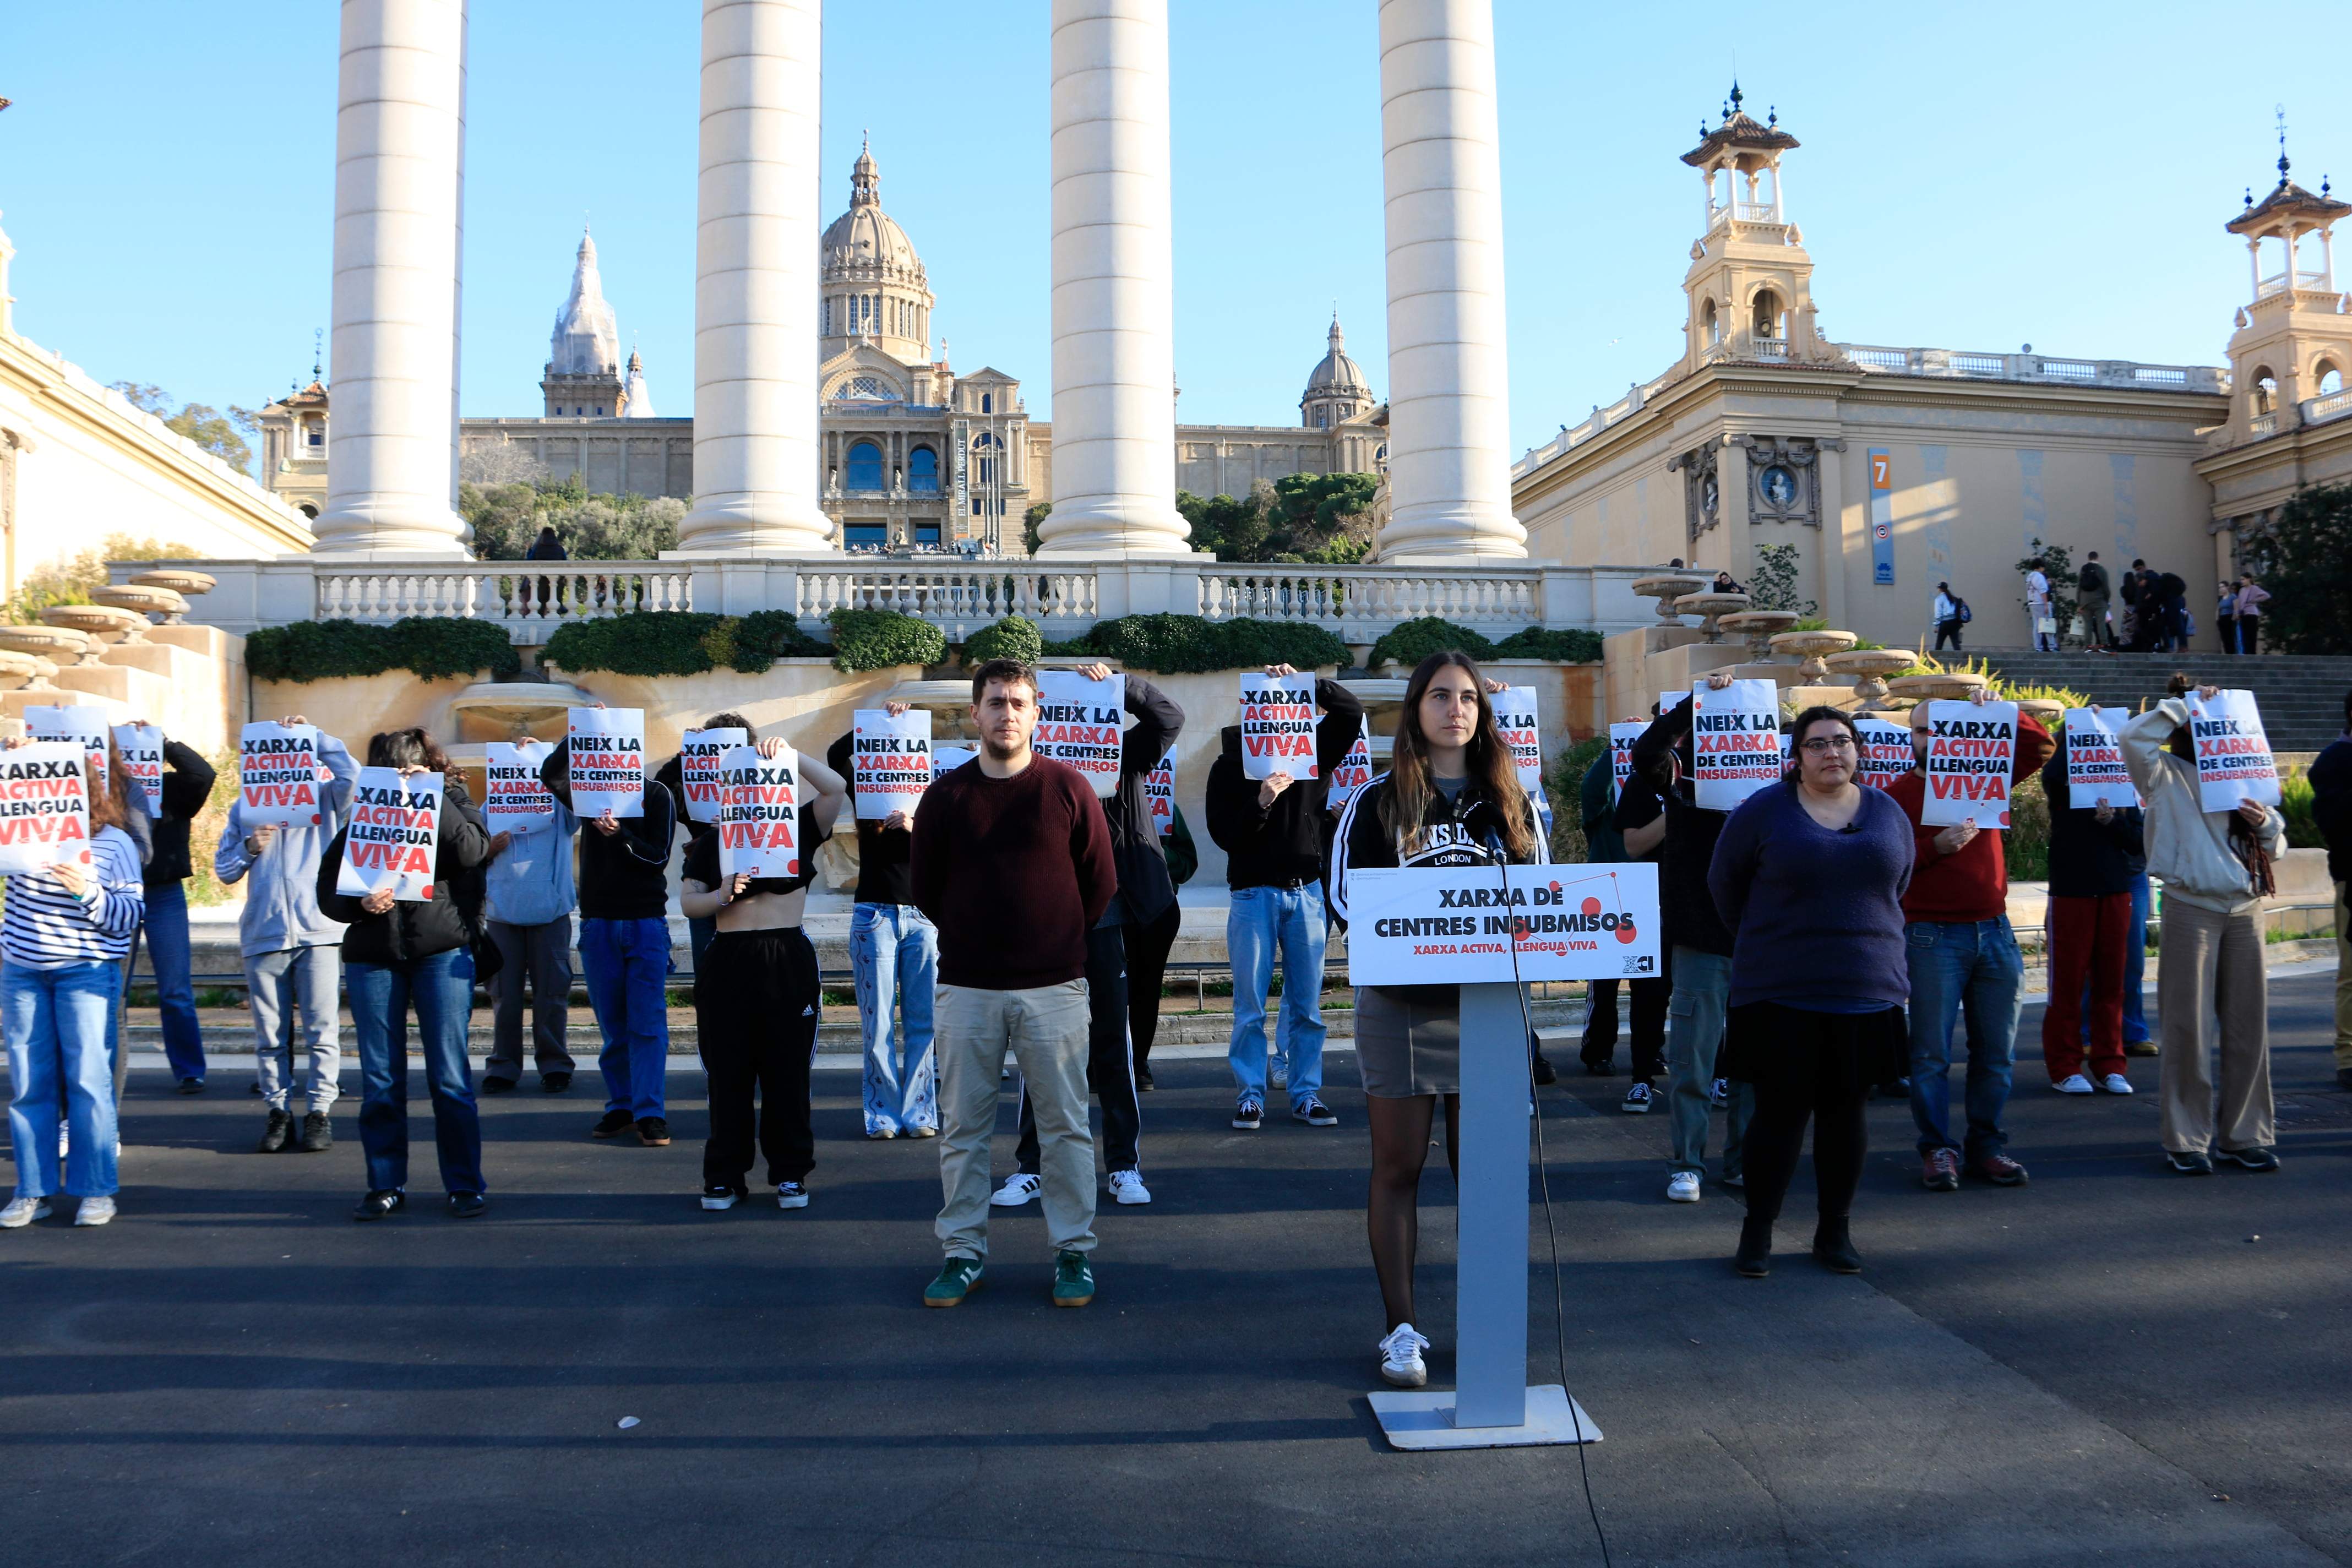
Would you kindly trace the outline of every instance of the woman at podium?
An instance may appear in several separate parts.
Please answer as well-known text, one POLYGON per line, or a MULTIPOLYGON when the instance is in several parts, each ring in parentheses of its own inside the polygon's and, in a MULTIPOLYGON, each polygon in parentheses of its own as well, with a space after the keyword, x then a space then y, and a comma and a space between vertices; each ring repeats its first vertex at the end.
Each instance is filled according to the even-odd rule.
MULTIPOLYGON (((1469 655, 1451 650, 1431 655, 1416 668, 1407 686, 1391 766, 1351 798, 1336 833, 1330 878, 1333 913, 1347 919, 1349 873, 1355 868, 1544 863, 1549 858, 1528 795, 1521 786, 1487 698, 1504 684, 1484 679, 1469 655)), ((1460 999, 1454 984, 1360 987, 1356 993, 1356 1052, 1366 1096, 1373 1156, 1368 1200, 1368 1237, 1389 1327, 1379 1346, 1381 1375, 1392 1385, 1425 1384, 1427 1339, 1413 1328, 1413 1270, 1417 1235, 1417 1192, 1439 1100, 1444 1101, 1447 1160, 1459 1174, 1460 999)))

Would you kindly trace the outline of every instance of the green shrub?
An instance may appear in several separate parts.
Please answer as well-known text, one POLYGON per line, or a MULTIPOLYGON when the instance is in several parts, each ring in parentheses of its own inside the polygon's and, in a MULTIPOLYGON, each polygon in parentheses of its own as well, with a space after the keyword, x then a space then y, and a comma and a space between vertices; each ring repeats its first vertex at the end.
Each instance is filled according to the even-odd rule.
POLYGON ((1600 633, 1585 628, 1557 630, 1529 626, 1511 635, 1495 647, 1493 657, 1504 658, 1531 658, 1563 664, 1599 662, 1603 656, 1602 638, 1600 633))
POLYGON ((247 672, 257 679, 302 682, 405 669, 424 679, 439 679, 486 671, 499 679, 518 674, 521 660, 503 630, 487 622, 462 618, 409 617, 384 626, 348 621, 305 621, 258 629, 246 639, 247 672))
POLYGON ((1554 821, 1549 850, 1554 863, 1584 863, 1590 849, 1581 825, 1580 794, 1583 776, 1594 762, 1607 753, 1608 738, 1605 733, 1591 737, 1568 750, 1553 763, 1546 783, 1554 821))
POLYGON ((2050 805, 2038 774, 2012 787, 2011 797, 2011 826, 2002 833, 2008 876, 2011 881, 2046 880, 2049 875, 2049 853, 2051 825, 2050 805))
POLYGON ((787 611, 760 611, 742 617, 735 627, 733 658, 720 662, 743 673, 761 673, 782 658, 824 656, 832 651, 825 643, 803 632, 794 615, 787 611))
POLYGON ((644 611, 566 623, 552 635, 542 657, 543 662, 570 672, 604 671, 638 676, 688 675, 723 668, 748 673, 764 672, 778 658, 815 656, 828 651, 825 645, 803 635, 789 613, 770 611, 740 618, 704 613, 644 611))
POLYGON ((1434 652, 1458 649, 1479 660, 1496 657, 1496 644, 1477 632, 1433 615, 1401 624, 1381 637, 1372 647, 1368 663, 1376 668, 1385 661, 1393 661, 1409 670, 1434 652))
POLYGON ((1009 658, 1033 664, 1042 656, 1045 643, 1039 626, 1025 617, 1012 615, 971 635, 963 644, 963 660, 972 668, 993 658, 1009 658))
POLYGON ((1283 662, 1306 670, 1328 665, 1347 668, 1353 658, 1340 638, 1315 626, 1247 619, 1212 621, 1194 616, 1153 614, 1131 616, 1100 623, 1078 639, 1048 646, 1046 652, 1066 656, 1088 656, 1117 660, 1129 667, 1164 674, 1200 673, 1255 668, 1283 662))
POLYGON ((2295 773, 2282 778, 2280 810, 2285 820, 2287 845, 2294 848, 2326 848, 2326 841, 2315 821, 2315 798, 2313 787, 2306 774, 2295 773))
POLYGON ((944 661, 948 648, 943 633, 929 623, 892 611, 836 609, 827 617, 834 637, 834 665, 845 673, 869 670, 908 664, 928 666, 944 661))

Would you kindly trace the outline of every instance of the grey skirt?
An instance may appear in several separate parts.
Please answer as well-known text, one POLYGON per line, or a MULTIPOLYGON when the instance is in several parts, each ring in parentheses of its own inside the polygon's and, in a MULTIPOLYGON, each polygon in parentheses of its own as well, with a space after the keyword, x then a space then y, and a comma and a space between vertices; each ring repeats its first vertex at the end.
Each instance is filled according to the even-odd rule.
POLYGON ((1452 988, 1359 987, 1355 993, 1356 1054, 1365 1092, 1370 1097, 1394 1099, 1459 1093, 1461 1085, 1459 993, 1452 988))

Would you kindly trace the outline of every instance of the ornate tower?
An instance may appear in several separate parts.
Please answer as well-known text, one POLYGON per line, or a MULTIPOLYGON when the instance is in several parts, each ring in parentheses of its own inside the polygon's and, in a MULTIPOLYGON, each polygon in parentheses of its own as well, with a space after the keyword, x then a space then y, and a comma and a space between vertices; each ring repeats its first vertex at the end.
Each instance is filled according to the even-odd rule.
POLYGON ((2302 405, 2307 400, 2341 392, 2352 367, 2352 301, 2337 290, 2332 258, 2332 224, 2352 210, 2352 205, 2333 199, 2325 178, 2316 195, 2293 183, 2282 129, 2276 187, 2257 204, 2248 189, 2244 211, 2224 226, 2249 242, 2252 293, 2249 303, 2236 313, 2236 331, 2229 343, 2233 379, 2230 435, 2232 445, 2294 428, 2303 422, 2302 405), (2275 261, 2276 270, 2265 274, 2266 255, 2275 261))
POLYGON ((633 418, 656 418, 640 354, 634 348, 627 363, 627 375, 623 405, 626 416, 633 418))
POLYGON ((1735 80, 1717 127, 1701 126, 1701 142, 1681 160, 1700 172, 1704 182, 1703 234, 1694 244, 1684 286, 1688 299, 1685 369, 1694 370, 1718 360, 1826 361, 1834 352, 1821 339, 1809 285, 1812 265, 1785 204, 1782 156, 1800 146, 1795 137, 1778 129, 1776 111, 1759 123, 1741 109, 1742 93, 1735 80))
POLYGON ((547 416, 619 416, 627 398, 617 346, 617 326, 614 310, 603 296, 595 247, 584 226, 569 296, 558 315, 551 336, 551 356, 541 383, 547 416))
POLYGON ((1370 411, 1375 401, 1369 384, 1357 363, 1345 353, 1343 333, 1335 310, 1328 336, 1328 352, 1313 371, 1300 402, 1304 426, 1326 430, 1370 411))
POLYGON ((880 207, 878 165, 864 146, 853 167, 850 207, 825 230, 821 241, 820 363, 856 343, 867 343, 906 366, 929 363, 930 312, 934 302, 922 263, 905 230, 880 207))

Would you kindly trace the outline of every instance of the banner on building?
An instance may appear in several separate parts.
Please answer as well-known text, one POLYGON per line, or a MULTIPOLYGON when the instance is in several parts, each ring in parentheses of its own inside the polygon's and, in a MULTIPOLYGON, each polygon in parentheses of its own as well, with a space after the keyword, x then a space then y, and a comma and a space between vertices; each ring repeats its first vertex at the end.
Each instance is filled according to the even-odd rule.
POLYGON ((322 781, 319 750, 320 731, 314 726, 263 721, 243 725, 239 743, 239 820, 247 833, 258 826, 310 826, 321 825, 320 788, 322 781))
POLYGON ((2015 702, 1936 700, 1927 703, 1929 737, 1923 770, 1925 787, 1921 816, 1922 826, 1958 826, 1972 822, 1979 830, 2010 827, 2010 785, 2016 762, 2020 709, 2015 702))
POLYGON ((851 763, 851 781, 857 820, 881 821, 902 810, 911 817, 933 778, 930 712, 911 709, 894 717, 886 710, 854 710, 851 763))
POLYGON ((643 710, 590 707, 567 710, 567 782, 572 812, 583 822, 592 822, 608 813, 617 818, 643 816, 646 777, 644 715, 643 710))
POLYGON ((1692 692, 1694 804, 1702 808, 1728 811, 1784 776, 1780 738, 1778 687, 1770 680, 1737 679, 1721 689, 1701 685, 1692 692))
POLYGON ((79 741, 37 741, 0 753, 0 874, 40 873, 59 863, 90 866, 88 784, 84 768, 87 752, 79 741))
POLYGON ((740 726, 683 730, 679 757, 684 811, 691 821, 714 824, 718 819, 719 759, 728 750, 749 743, 750 733, 740 726))
POLYGON ((1866 454, 1869 487, 1868 515, 1874 585, 1892 585, 1895 582, 1893 528, 1893 483, 1891 452, 1884 448, 1869 448, 1866 454))
POLYGON ((486 793, 482 809, 486 826, 490 831, 531 832, 553 823, 556 801, 541 779, 541 770, 550 751, 541 742, 530 741, 520 742, 490 742, 486 745, 486 793))
POLYGON ((2063 720, 2069 806, 2074 809, 2095 809, 2101 806, 2137 807, 2143 804, 2125 765, 2119 740, 2120 730, 2132 715, 2124 708, 2077 708, 2065 710, 2063 720))
POLYGON ((1594 866, 1394 868, 1352 870, 1349 879, 1349 967, 1352 984, 1479 984, 1654 976, 1662 972, 1656 864, 1633 862, 1594 866))
POLYGON ((142 793, 151 820, 161 821, 163 815, 163 783, 164 768, 164 736, 160 728, 148 723, 112 726, 111 733, 129 783, 142 793))
POLYGON ((1038 671, 1040 714, 1032 745, 1035 752, 1079 770, 1099 798, 1116 793, 1123 754, 1122 726, 1125 706, 1125 676, 1116 672, 1097 682, 1072 669, 1049 669, 1038 671))
POLYGON ((798 842, 797 755, 788 748, 772 760, 762 756, 755 746, 732 747, 721 757, 719 814, 717 823, 721 879, 730 881, 737 874, 747 873, 755 878, 791 879, 801 875, 801 847, 798 842))
POLYGON ((1255 671, 1240 675, 1240 737, 1244 777, 1262 780, 1279 773, 1299 782, 1318 777, 1316 741, 1316 676, 1311 672, 1276 678, 1255 671))
POLYGON ((2191 691, 2187 698, 2198 774, 2200 806, 2206 812, 2234 811, 2244 798, 2276 806, 2282 800, 2281 785, 2253 693, 2248 689, 2222 689, 2209 702, 2191 691))
POLYGON ((396 901, 430 901, 435 896, 434 879, 445 777, 440 773, 403 773, 394 768, 362 767, 354 783, 336 889, 341 894, 362 898, 388 887, 396 901))

